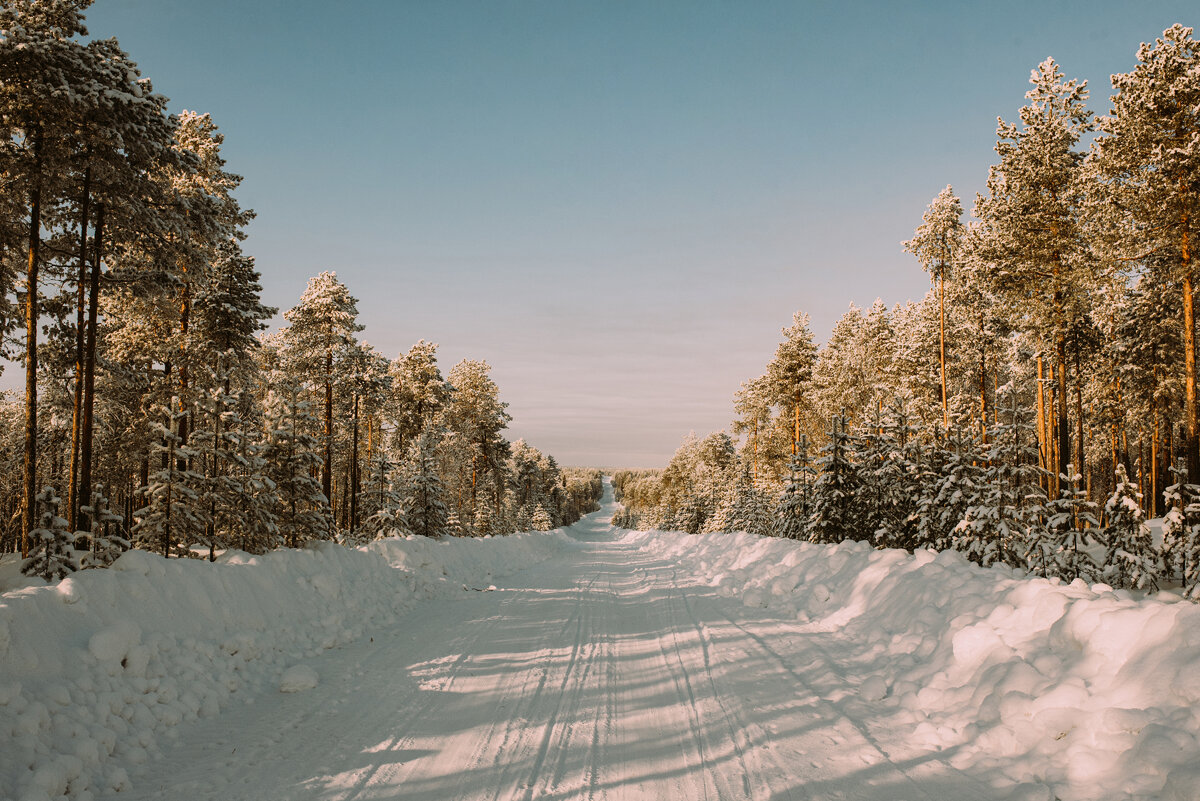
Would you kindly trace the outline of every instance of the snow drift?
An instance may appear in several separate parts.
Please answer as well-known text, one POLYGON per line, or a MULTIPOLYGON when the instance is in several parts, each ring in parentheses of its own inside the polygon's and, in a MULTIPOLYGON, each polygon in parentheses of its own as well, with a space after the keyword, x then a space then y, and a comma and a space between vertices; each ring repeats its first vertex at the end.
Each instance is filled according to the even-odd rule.
POLYGON ((829 546, 739 534, 688 535, 653 532, 628 534, 626 539, 693 572, 704 582, 752 607, 765 607, 796 618, 815 639, 837 631, 839 644, 851 645, 848 681, 858 683, 858 701, 887 705, 888 727, 910 730, 913 750, 952 751, 951 765, 994 774, 1001 798, 1048 798, 1047 789, 1063 801, 1139 798, 1196 801, 1200 790, 1200 607, 1165 592, 1144 600, 1106 586, 1038 579, 1006 568, 981 569, 954 552, 875 550, 855 541, 829 546))
POLYGON ((108 570, 81 571, 58 583, 12 590, 0 596, 0 798, 39 800, 65 795, 78 799, 125 787, 130 782, 122 764, 140 764, 153 757, 159 737, 183 720, 215 714, 234 692, 275 686, 299 689, 293 667, 303 658, 357 639, 375 627, 389 623, 420 599, 469 589, 552 556, 573 545, 560 531, 471 540, 385 539, 355 551, 327 543, 255 556, 231 552, 212 564, 191 560, 168 560, 139 550, 126 553, 108 570))

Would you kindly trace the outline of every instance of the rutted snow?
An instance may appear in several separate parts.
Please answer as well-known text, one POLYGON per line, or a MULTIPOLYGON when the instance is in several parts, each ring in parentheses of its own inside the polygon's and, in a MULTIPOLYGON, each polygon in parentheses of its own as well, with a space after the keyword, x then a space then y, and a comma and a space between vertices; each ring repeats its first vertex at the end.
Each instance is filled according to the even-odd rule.
POLYGON ((297 664, 285 670, 280 680, 279 691, 285 693, 290 693, 306 691, 315 688, 319 681, 319 677, 315 669, 305 664, 297 664))
POLYGON ((953 751, 952 764, 962 769, 998 773, 1012 788, 1046 785, 1063 801, 1139 798, 1196 801, 1200 790, 1200 607, 1166 592, 1143 600, 1105 586, 1034 578, 1004 568, 980 569, 956 553, 877 551, 855 541, 828 546, 735 534, 692 536, 655 532, 629 534, 626 539, 691 571, 723 595, 740 598, 747 607, 766 607, 799 621, 805 634, 836 634, 850 683, 858 683, 859 699, 882 705, 873 728, 912 732, 913 753, 930 749, 953 751))
POLYGON ((400 793, 411 799, 607 795, 614 798, 691 797, 927 798, 1197 801, 1200 793, 1200 607, 1165 593, 1143 601, 1106 587, 1032 579, 1004 569, 980 570, 953 553, 874 551, 858 543, 822 546, 749 536, 614 532, 605 523, 612 506, 565 532, 479 540, 391 539, 354 551, 326 544, 259 557, 231 553, 214 565, 129 552, 109 571, 85 571, 55 585, 19 587, 0 598, 0 798, 104 797, 126 789, 133 797, 243 797, 356 798, 400 793), (217 715, 235 692, 241 701, 214 722, 215 739, 172 748, 181 721, 217 715))

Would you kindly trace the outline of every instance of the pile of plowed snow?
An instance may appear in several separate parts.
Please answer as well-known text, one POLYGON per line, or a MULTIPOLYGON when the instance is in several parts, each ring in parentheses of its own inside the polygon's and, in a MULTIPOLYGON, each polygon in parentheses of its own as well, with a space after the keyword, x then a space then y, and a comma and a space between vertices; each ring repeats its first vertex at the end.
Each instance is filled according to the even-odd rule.
POLYGON ((723 594, 797 618, 799 637, 811 631, 814 643, 835 633, 856 655, 845 667, 849 682, 859 684, 860 699, 890 706, 889 726, 911 731, 908 742, 918 749, 953 751, 952 764, 1001 775, 1014 790, 1050 787, 1061 801, 1112 799, 1200 799, 1200 606, 1163 592, 1144 600, 1106 586, 1038 579, 1006 568, 981 569, 954 552, 875 550, 854 541, 831 547, 741 534, 689 535, 655 532, 630 534, 627 540, 680 565, 723 594))
POLYGON ((58 583, 25 587, 0 594, 0 799, 90 798, 94 793, 125 788, 129 779, 119 764, 139 764, 152 758, 163 730, 194 717, 212 715, 238 691, 294 685, 296 661, 359 638, 374 627, 389 623, 420 599, 487 585, 492 577, 517 571, 575 546, 562 532, 476 539, 387 538, 357 551, 326 543, 259 556, 228 552, 215 563, 165 558, 137 550, 125 554, 108 570, 86 570, 58 583))

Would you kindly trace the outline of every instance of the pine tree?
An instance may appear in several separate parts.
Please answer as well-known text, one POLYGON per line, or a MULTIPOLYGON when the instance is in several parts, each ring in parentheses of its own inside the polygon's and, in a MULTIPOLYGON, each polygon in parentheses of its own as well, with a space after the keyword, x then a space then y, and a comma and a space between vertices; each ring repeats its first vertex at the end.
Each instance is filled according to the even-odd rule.
POLYGON ((1172 284, 1181 297, 1181 323, 1184 341, 1183 378, 1185 382, 1187 435, 1186 450, 1189 475, 1200 475, 1200 454, 1195 344, 1195 244, 1200 194, 1200 107, 1200 43, 1193 38, 1193 29, 1175 24, 1152 44, 1143 43, 1137 52, 1138 64, 1130 73, 1112 75, 1112 111, 1099 120, 1099 134, 1090 159, 1100 180, 1094 185, 1100 190, 1090 214, 1107 233, 1118 259, 1146 261, 1160 293, 1172 284), (1161 256, 1161 260, 1147 261, 1150 256, 1161 256))
POLYGON ((1163 520, 1163 555, 1169 576, 1180 580, 1185 596, 1192 598, 1200 598, 1200 485, 1188 483, 1186 468, 1172 468, 1176 481, 1164 491, 1168 510, 1163 520))
POLYGON ((959 259, 965 234, 965 228, 961 222, 962 210, 961 201, 954 195, 952 187, 948 185, 930 204, 923 217, 923 224, 917 228, 913 239, 903 243, 904 249, 916 256, 933 281, 937 292, 939 316, 939 356, 943 427, 949 427, 949 410, 946 371, 946 338, 945 285, 947 280, 953 276, 955 262, 959 259))
POLYGON ((284 314, 289 324, 284 333, 285 360, 297 374, 303 376, 317 389, 323 392, 324 416, 322 439, 324 453, 321 471, 321 491, 332 502, 334 423, 334 388, 339 376, 340 364, 357 345, 354 334, 363 328, 357 321, 357 301, 337 278, 336 272, 323 272, 310 280, 298 304, 284 314))
POLYGON ((922 493, 919 512, 920 518, 917 535, 918 546, 941 551, 954 547, 958 525, 967 519, 970 508, 982 506, 982 494, 987 486, 983 466, 986 458, 979 452, 977 440, 967 431, 956 427, 951 429, 944 446, 934 449, 942 453, 939 469, 934 472, 922 493))
MULTIPOLYGON (((1092 129, 1091 113, 1086 109, 1087 82, 1066 81, 1054 59, 1047 59, 1032 71, 1026 105, 1020 111, 1020 125, 999 120, 996 149, 1001 161, 989 170, 988 195, 978 197, 974 214, 982 223, 974 232, 972 250, 990 269, 977 271, 1011 310, 1013 319, 1036 335, 1048 353, 1053 353, 1059 401, 1056 407, 1059 463, 1053 474, 1064 473, 1071 456, 1067 411, 1068 365, 1075 366, 1071 332, 1087 315, 1090 292, 1095 283, 1096 263, 1088 251, 1081 223, 1086 184, 1081 166, 1084 154, 1075 149, 1080 137, 1092 129)), ((1083 471, 1082 437, 1076 435, 1076 462, 1083 471)))
POLYGON ((73 547, 74 539, 68 528, 67 520, 59 515, 60 499, 51 487, 46 487, 37 495, 38 525, 28 533, 33 543, 29 555, 22 563, 21 572, 27 575, 37 575, 48 581, 65 578, 71 573, 79 569, 79 563, 73 547))
POLYGON ((266 402, 266 424, 269 431, 263 454, 268 467, 267 474, 274 486, 279 506, 275 516, 280 536, 288 547, 298 547, 311 538, 328 539, 332 528, 332 517, 327 498, 312 473, 323 463, 317 439, 308 433, 314 422, 310 403, 302 397, 301 390, 297 384, 281 376, 276 376, 266 402))
POLYGON ((124 522, 120 516, 110 511, 103 484, 98 483, 93 486, 90 501, 82 510, 88 521, 90 527, 86 534, 87 551, 81 558, 81 568, 91 568, 108 567, 123 553, 131 548, 129 540, 122 536, 119 530, 114 531, 114 527, 124 522))
POLYGON ((772 403, 786 410, 790 430, 791 456, 797 453, 801 432, 801 416, 817 356, 817 349, 809 324, 809 315, 798 311, 793 316, 793 326, 781 330, 786 339, 778 345, 773 359, 767 366, 766 378, 769 384, 772 403))
POLYGON ((1100 569, 1088 549, 1105 544, 1098 539, 1100 522, 1097 505, 1088 499, 1086 489, 1080 487, 1082 476, 1073 469, 1061 477, 1063 488, 1059 497, 1047 504, 1048 553, 1043 557, 1047 566, 1045 575, 1058 576, 1069 582, 1077 578, 1090 582, 1099 581, 1100 569))
POLYGON ((837 543, 847 539, 869 539, 869 531, 865 536, 852 514, 853 497, 861 485, 857 467, 851 460, 851 439, 847 430, 848 420, 845 415, 835 415, 831 419, 827 445, 821 449, 817 462, 818 476, 813 488, 812 514, 808 528, 810 541, 820 543, 837 543))
POLYGON ((776 507, 775 516, 776 532, 778 536, 791 539, 804 540, 808 538, 808 527, 812 511, 812 495, 816 472, 809 457, 809 447, 807 435, 802 435, 796 453, 790 463, 789 479, 776 507))
POLYGON ((409 461, 411 472, 408 479, 407 496, 408 519, 413 533, 420 536, 436 538, 443 536, 448 528, 449 512, 443 496, 443 484, 437 470, 436 453, 444 434, 438 427, 427 427, 412 446, 409 461))
POLYGON ((1012 386, 1006 388, 1005 419, 996 427, 995 436, 987 457, 988 462, 978 503, 970 507, 955 531, 954 546, 972 560, 985 567, 997 563, 1043 571, 1050 569, 1042 559, 1046 552, 1046 533, 1042 524, 1045 514, 1044 494, 1039 483, 1041 473, 1037 463, 1037 448, 1031 444, 1031 426, 1012 386))
POLYGON ((152 448, 152 455, 162 456, 162 468, 151 474, 149 482, 142 490, 145 505, 134 513, 137 520, 133 530, 135 546, 148 550, 157 549, 167 558, 173 553, 179 556, 190 556, 190 545, 202 541, 211 517, 198 489, 204 484, 204 476, 188 467, 195 454, 192 448, 184 444, 176 429, 187 412, 178 411, 166 415, 172 424, 155 423, 153 427, 161 441, 152 448))
POLYGON ((1129 481, 1123 464, 1116 466, 1116 487, 1104 506, 1106 522, 1105 531, 1107 546, 1102 575, 1104 581, 1112 586, 1139 589, 1156 589, 1159 569, 1158 556, 1153 546, 1149 530, 1145 524, 1145 513, 1141 506, 1142 496, 1135 484, 1129 481))

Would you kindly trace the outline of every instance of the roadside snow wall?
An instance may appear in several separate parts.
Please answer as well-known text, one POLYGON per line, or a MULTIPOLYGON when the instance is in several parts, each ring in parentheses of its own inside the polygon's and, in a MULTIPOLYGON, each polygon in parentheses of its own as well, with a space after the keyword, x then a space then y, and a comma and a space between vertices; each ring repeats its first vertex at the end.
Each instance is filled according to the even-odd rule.
POLYGON ((573 546, 560 531, 478 539, 390 538, 356 550, 325 543, 258 556, 230 552, 213 564, 196 560, 169 560, 139 550, 126 553, 108 570, 86 570, 57 583, 16 590, 0 595, 0 799, 90 798, 94 793, 125 788, 129 779, 110 756, 137 764, 150 759, 164 730, 194 717, 213 715, 238 691, 259 689, 275 681, 297 660, 357 639, 374 628, 392 622, 419 600, 486 585, 493 576, 516 572, 573 546))
POLYGON ((1196 801, 1200 796, 1200 608, 1166 592, 1144 599, 1100 585, 1034 578, 1006 568, 981 569, 954 552, 875 550, 855 541, 829 546, 741 534, 690 535, 655 532, 629 534, 627 540, 680 565, 721 594, 798 619, 797 634, 824 643, 837 631, 839 642, 851 644, 851 664, 843 664, 849 682, 860 682, 859 698, 890 706, 889 725, 913 732, 909 741, 917 750, 954 750, 951 764, 991 772, 1016 794, 997 797, 1049 799, 1047 788, 1061 801, 1099 801, 1103 799, 1162 799, 1196 801))

